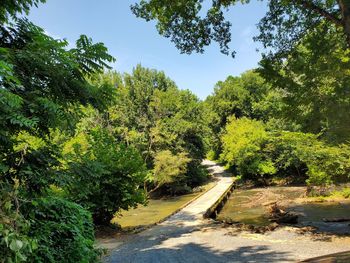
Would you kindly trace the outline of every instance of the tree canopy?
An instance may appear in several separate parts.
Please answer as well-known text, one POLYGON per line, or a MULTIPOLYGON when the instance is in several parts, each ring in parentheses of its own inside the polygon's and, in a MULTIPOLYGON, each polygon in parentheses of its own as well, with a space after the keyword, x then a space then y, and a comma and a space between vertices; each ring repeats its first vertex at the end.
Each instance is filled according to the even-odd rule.
POLYGON ((16 0, 18 1, 12 0, 3 0, 1 5, 0 8, 0 23, 2 23, 7 22, 9 18, 16 18, 18 13, 24 13, 28 14, 32 6, 38 6, 39 3, 44 3, 47 1, 45 0, 16 0))
MULTIPOLYGON (((190 91, 181 89, 164 72, 137 65, 129 74, 113 71, 110 64, 115 61, 103 43, 95 43, 85 35, 80 36, 72 49, 65 40, 57 40, 47 35, 44 30, 25 19, 17 17, 20 12, 28 13, 30 6, 45 2, 44 0, 5 1, 0 6, 0 252, 0 262, 97 262, 101 251, 94 247, 94 226, 108 226, 114 216, 125 210, 147 203, 147 198, 188 193, 208 179, 208 174, 200 163, 205 156, 222 162, 241 179, 265 185, 278 180, 322 187, 350 181, 350 115, 349 3, 345 0, 332 1, 269 1, 269 11, 259 24, 260 34, 256 39, 262 41, 272 52, 263 56, 258 68, 218 81, 212 94, 202 101, 190 91)), ((135 14, 148 20, 158 20, 157 28, 162 35, 172 38, 178 48, 186 53, 201 52, 213 41, 219 42, 222 53, 229 54, 230 23, 224 19, 224 10, 239 2, 229 0, 213 1, 204 16, 202 0, 172 1, 143 0, 131 7, 135 14)))
MULTIPOLYGON (((182 53, 203 52, 205 47, 211 44, 213 41, 219 44, 221 52, 225 54, 230 54, 229 42, 236 36, 232 36, 230 30, 232 23, 225 18, 225 11, 237 4, 249 4, 250 1, 222 0, 214 0, 210 1, 194 0, 163 1, 155 0, 142 0, 130 7, 135 15, 148 21, 153 20, 157 22, 156 27, 159 33, 163 36, 171 39, 171 40, 182 53), (209 2, 210 7, 206 8, 205 2, 209 2)), ((261 33, 255 38, 261 41, 265 46, 279 53, 287 53, 307 32, 321 23, 325 22, 330 26, 336 26, 344 36, 348 47, 350 47, 350 3, 346 0, 333 0, 329 1, 317 0, 291 0, 285 1, 273 0, 268 2, 268 11, 265 16, 258 25, 261 33)))

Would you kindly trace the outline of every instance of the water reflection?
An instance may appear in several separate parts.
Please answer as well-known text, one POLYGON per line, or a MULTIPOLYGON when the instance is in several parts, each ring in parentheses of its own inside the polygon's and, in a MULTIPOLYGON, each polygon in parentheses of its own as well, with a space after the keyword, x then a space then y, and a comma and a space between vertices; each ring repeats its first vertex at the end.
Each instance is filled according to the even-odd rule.
POLYGON ((349 222, 335 223, 326 223, 322 220, 325 218, 350 218, 350 201, 338 202, 308 203, 302 203, 298 202, 298 198, 302 197, 305 192, 305 187, 272 187, 270 188, 264 188, 245 190, 240 190, 234 191, 225 205, 217 217, 218 220, 224 220, 260 226, 266 226, 272 223, 268 220, 267 207, 272 202, 278 202, 279 205, 286 207, 286 210, 294 212, 299 215, 298 224, 304 226, 316 226, 319 230, 340 233, 350 233, 349 222))

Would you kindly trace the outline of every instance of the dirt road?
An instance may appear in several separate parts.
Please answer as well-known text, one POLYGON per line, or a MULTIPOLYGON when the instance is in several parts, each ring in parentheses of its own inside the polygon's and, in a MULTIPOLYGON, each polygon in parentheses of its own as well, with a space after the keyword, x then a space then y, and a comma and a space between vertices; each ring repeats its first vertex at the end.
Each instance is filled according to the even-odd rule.
POLYGON ((210 220, 203 219, 202 215, 226 190, 232 182, 231 178, 226 176, 223 168, 210 161, 205 161, 204 164, 212 174, 218 177, 218 184, 213 188, 183 209, 162 223, 138 234, 130 236, 126 239, 121 240, 119 244, 104 261, 109 263, 120 262, 150 263, 165 262, 171 263, 178 262, 208 262, 212 263, 219 262, 292 262, 311 257, 348 250, 350 246, 349 238, 327 237, 320 237, 316 240, 313 235, 303 235, 296 233, 295 229, 285 227, 266 234, 254 234, 246 232, 236 232, 229 228, 224 228, 210 220))

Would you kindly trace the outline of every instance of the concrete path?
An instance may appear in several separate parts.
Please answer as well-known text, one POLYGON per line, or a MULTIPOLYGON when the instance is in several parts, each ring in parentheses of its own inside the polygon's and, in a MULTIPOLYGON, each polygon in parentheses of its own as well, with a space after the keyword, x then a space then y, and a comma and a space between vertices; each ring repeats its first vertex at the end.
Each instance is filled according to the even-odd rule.
POLYGON ((348 250, 350 246, 350 239, 329 238, 316 240, 312 236, 297 234, 293 228, 282 228, 267 234, 253 234, 245 232, 237 232, 230 228, 224 228, 210 220, 205 220, 202 216, 206 211, 228 188, 233 180, 225 174, 223 168, 210 161, 204 162, 210 172, 218 178, 218 182, 216 186, 162 223, 140 233, 129 237, 120 241, 120 245, 104 260, 109 263, 120 262, 151 263, 164 262, 168 263, 183 262, 203 263, 228 262, 290 262, 316 256, 348 250))

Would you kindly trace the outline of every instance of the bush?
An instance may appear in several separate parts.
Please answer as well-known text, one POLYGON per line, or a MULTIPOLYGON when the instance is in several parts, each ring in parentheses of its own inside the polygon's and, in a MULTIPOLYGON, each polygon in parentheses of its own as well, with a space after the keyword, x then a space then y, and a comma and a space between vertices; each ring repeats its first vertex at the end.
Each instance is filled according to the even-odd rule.
POLYGON ((222 137, 223 151, 220 156, 220 160, 228 164, 230 168, 235 167, 238 173, 246 179, 258 179, 276 173, 276 170, 270 156, 263 152, 263 146, 267 143, 268 135, 262 122, 245 118, 240 119, 230 118, 225 131, 222 137))
POLYGON ((340 195, 345 198, 350 198, 350 188, 348 187, 346 187, 340 191, 339 192, 340 195))
POLYGON ((168 150, 164 150, 166 151, 161 151, 156 154, 154 160, 153 178, 152 179, 155 185, 155 187, 151 192, 155 191, 161 187, 166 186, 169 192, 173 194, 180 193, 185 193, 190 191, 190 188, 186 184, 186 176, 188 163, 192 160, 186 156, 188 155, 183 152, 177 154, 173 154, 168 150))
POLYGON ((94 229, 90 213, 77 204, 55 197, 46 197, 33 202, 25 208, 32 223, 29 232, 30 236, 37 241, 38 247, 30 257, 29 261, 38 263, 61 262, 96 262, 100 252, 94 248, 94 229))
POLYGON ((314 185, 325 186, 334 183, 344 182, 349 180, 350 170, 350 151, 349 146, 345 145, 332 146, 318 139, 317 135, 308 133, 283 131, 279 132, 270 132, 266 131, 264 126, 261 122, 245 118, 239 119, 231 118, 222 137, 223 151, 221 155, 221 160, 227 163, 230 168, 234 167, 237 172, 244 179, 251 179, 256 180, 274 175, 293 177, 304 180, 310 185, 314 185))
POLYGON ((201 185, 204 183, 209 179, 210 175, 207 169, 202 166, 201 164, 201 160, 199 160, 193 159, 192 161, 188 163, 187 168, 187 173, 186 180, 188 185, 193 188, 194 187, 201 185))
POLYGON ((64 151, 64 155, 67 162, 68 172, 71 177, 66 189, 70 199, 81 205, 92 213, 94 223, 100 225, 108 225, 116 212, 122 209, 127 210, 145 201, 145 195, 144 190, 140 187, 144 182, 147 171, 143 160, 138 152, 133 148, 117 142, 107 131, 99 128, 90 129, 90 134, 80 134, 67 143, 64 151))
POLYGON ((295 167, 298 176, 308 175, 306 182, 310 185, 326 186, 335 183, 345 182, 349 179, 350 169, 350 154, 349 147, 345 145, 332 146, 318 139, 318 136, 310 133, 294 132, 281 132, 277 134, 271 134, 271 143, 276 165, 280 169, 295 167))
POLYGON ((33 252, 37 247, 37 243, 33 238, 28 236, 28 233, 30 225, 29 221, 25 219, 21 213, 19 212, 17 192, 15 191, 9 186, 2 185, 0 189, 0 262, 4 263, 11 262, 26 262, 28 258, 33 252))
POLYGON ((308 184, 317 185, 328 185, 334 183, 339 183, 348 181, 350 177, 350 151, 349 147, 345 145, 335 146, 328 146, 322 143, 321 143, 315 147, 311 147, 305 150, 301 157, 307 163, 308 169, 307 173, 309 177, 307 181, 308 184))

